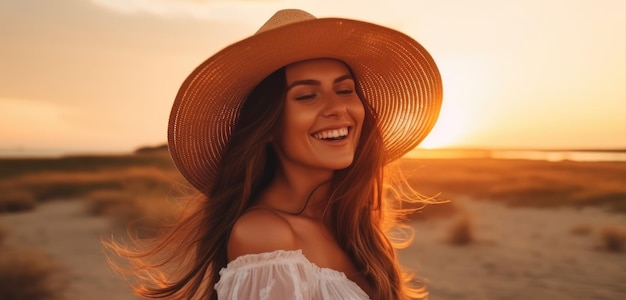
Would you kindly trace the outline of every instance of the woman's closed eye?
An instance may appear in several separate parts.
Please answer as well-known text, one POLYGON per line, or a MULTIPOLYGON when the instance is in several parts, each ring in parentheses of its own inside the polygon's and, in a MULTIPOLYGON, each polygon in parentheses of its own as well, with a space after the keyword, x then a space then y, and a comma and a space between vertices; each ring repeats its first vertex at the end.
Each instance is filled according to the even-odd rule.
POLYGON ((349 95, 355 92, 353 91, 355 90, 351 89, 345 88, 347 89, 340 89, 336 91, 337 94, 342 95, 349 95))
POLYGON ((345 96, 353 94, 355 92, 355 88, 354 84, 352 80, 344 80, 334 86, 334 90, 337 95, 340 95, 345 96))
POLYGON ((318 94, 314 93, 308 93, 304 94, 298 95, 294 98, 297 100, 309 100, 314 98, 318 94))

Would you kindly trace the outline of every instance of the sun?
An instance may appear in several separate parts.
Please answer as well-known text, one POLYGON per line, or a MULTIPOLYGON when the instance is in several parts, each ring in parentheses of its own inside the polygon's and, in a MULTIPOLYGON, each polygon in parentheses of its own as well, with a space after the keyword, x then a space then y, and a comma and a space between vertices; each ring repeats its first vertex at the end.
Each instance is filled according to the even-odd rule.
POLYGON ((429 149, 438 148, 442 148, 458 146, 465 140, 469 128, 467 120, 466 110, 464 110, 459 106, 454 106, 449 102, 444 102, 437 122, 432 130, 425 140, 419 145, 419 148, 429 149))

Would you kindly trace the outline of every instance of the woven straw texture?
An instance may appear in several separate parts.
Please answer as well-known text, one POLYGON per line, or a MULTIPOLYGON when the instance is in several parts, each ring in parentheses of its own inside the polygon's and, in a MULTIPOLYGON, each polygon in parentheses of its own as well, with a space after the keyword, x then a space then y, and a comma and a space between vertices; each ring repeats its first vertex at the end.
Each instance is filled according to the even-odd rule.
POLYGON ((433 127, 439 114, 442 98, 442 86, 440 74, 431 56, 420 44, 407 35, 391 29, 370 23, 354 20, 335 18, 316 19, 307 13, 295 10, 277 12, 255 35, 227 47, 205 61, 191 73, 180 88, 171 112, 168 133, 168 141, 172 159, 183 176, 194 186, 202 191, 210 191, 215 178, 219 163, 241 106, 247 95, 264 78, 276 70, 291 63, 314 58, 334 58, 345 62, 352 68, 363 90, 364 96, 378 113, 378 124, 383 136, 388 161, 395 160, 417 146, 433 127))

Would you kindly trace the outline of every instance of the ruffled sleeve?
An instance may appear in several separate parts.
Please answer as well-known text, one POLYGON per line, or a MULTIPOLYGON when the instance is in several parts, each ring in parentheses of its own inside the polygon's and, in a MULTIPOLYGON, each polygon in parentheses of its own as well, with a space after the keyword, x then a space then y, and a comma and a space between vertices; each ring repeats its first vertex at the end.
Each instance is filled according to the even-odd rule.
POLYGON ((368 295, 355 283, 347 278, 344 273, 328 268, 321 268, 311 262, 302 254, 302 250, 284 251, 283 249, 271 252, 245 255, 237 258, 220 271, 220 280, 215 286, 219 300, 259 300, 282 299, 309 300, 317 299, 332 300, 362 300, 369 299, 368 295))
POLYGON ((218 299, 222 300, 251 299, 249 300, 291 299, 303 300, 314 299, 312 293, 316 287, 310 286, 316 283, 314 271, 309 264, 303 257, 300 251, 287 251, 280 250, 271 252, 241 256, 229 263, 227 267, 220 271, 220 280, 215 286, 218 295, 218 299))

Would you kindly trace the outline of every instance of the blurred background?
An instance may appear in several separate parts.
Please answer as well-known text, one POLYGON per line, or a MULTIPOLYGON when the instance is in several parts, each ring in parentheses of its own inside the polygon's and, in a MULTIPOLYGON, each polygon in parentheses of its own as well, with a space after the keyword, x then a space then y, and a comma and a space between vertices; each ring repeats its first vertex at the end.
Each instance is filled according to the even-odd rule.
POLYGON ((181 83, 198 64, 229 44, 253 34, 277 9, 301 8, 319 17, 340 17, 370 21, 407 33, 427 48, 439 66, 444 81, 444 103, 438 123, 424 143, 397 163, 418 192, 451 202, 427 206, 409 219, 415 235, 412 246, 399 252, 402 263, 427 280, 432 299, 618 299, 626 295, 626 89, 626 3, 622 0, 510 0, 433 0, 341 1, 265 0, 0 0, 0 299, 133 299, 125 282, 108 269, 98 240, 130 226, 148 236, 156 223, 175 217, 177 198, 186 192, 186 185, 169 160, 165 140, 170 107, 181 83))

